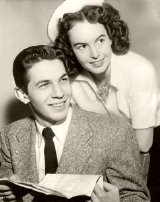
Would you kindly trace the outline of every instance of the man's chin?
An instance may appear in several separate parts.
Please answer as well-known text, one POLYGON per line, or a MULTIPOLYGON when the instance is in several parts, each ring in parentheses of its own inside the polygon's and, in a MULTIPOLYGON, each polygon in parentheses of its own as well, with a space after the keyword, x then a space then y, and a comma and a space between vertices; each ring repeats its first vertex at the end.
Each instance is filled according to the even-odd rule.
POLYGON ((57 116, 56 119, 54 119, 55 124, 61 124, 66 120, 67 116, 67 114, 63 116, 57 116))
POLYGON ((53 119, 57 122, 62 122, 66 119, 68 112, 69 107, 65 107, 65 109, 55 112, 54 115, 53 119))

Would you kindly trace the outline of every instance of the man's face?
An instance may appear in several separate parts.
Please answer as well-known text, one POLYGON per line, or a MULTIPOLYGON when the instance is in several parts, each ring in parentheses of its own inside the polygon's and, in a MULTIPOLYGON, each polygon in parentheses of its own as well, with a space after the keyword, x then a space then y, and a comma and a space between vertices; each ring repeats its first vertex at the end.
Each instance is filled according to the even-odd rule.
POLYGON ((49 126, 55 123, 55 122, 62 121, 66 118, 68 111, 70 103, 71 95, 71 88, 67 74, 64 67, 63 62, 57 59, 53 59, 55 60, 43 60, 33 65, 33 67, 28 71, 27 76, 29 81, 28 84, 28 91, 27 95, 29 102, 30 100, 30 105, 33 112, 37 121, 41 124, 45 126, 49 126))

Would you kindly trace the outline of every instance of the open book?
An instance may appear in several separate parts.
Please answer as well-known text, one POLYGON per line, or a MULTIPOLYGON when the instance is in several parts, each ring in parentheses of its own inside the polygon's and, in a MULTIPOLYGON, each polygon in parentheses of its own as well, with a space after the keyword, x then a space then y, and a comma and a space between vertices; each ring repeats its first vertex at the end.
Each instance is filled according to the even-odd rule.
POLYGON ((85 196, 90 197, 96 184, 96 183, 101 187, 103 188, 103 177, 100 175, 81 175, 75 174, 77 175, 67 174, 47 174, 40 182, 39 184, 32 183, 28 182, 16 181, 8 180, 5 178, 1 178, 0 180, 0 184, 5 184, 10 183, 17 186, 34 191, 40 193, 42 193, 48 195, 53 195, 67 198, 68 199, 79 196, 85 196))

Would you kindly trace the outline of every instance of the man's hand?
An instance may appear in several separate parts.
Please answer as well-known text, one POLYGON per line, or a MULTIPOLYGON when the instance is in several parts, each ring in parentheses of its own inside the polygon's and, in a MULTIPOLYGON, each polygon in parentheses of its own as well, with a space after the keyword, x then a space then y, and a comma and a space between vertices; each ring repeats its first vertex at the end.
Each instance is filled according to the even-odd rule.
POLYGON ((100 188, 96 183, 96 185, 91 196, 91 201, 94 202, 120 202, 119 191, 117 187, 113 185, 106 182, 105 181, 103 185, 104 189, 104 190, 100 188))
MULTIPOLYGON (((6 184, 0 184, 0 202, 11 201, 16 201, 16 196, 13 191, 10 185, 8 183, 6 184)), ((14 175, 13 175, 8 179, 13 180, 18 180, 18 176, 14 175)), ((8 178, 3 178, 6 179, 8 178)))

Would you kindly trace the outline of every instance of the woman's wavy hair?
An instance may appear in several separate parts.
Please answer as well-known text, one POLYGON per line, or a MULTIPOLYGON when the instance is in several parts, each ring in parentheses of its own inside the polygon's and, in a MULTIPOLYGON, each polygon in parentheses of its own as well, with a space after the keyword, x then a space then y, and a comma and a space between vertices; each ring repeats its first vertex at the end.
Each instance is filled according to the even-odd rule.
POLYGON ((104 2, 103 6, 93 6, 89 5, 84 7, 79 11, 74 13, 68 13, 64 14, 63 18, 59 20, 58 27, 59 32, 54 44, 56 46, 62 50, 65 54, 66 55, 66 59, 69 60, 70 70, 70 74, 75 74, 79 72, 83 69, 77 60, 72 49, 69 39, 68 32, 73 27, 76 22, 82 22, 86 20, 90 23, 98 23, 103 24, 112 43, 111 47, 114 54, 120 55, 124 54, 128 51, 130 46, 129 39, 129 30, 127 24, 122 20, 121 20, 119 12, 109 4, 104 2))

